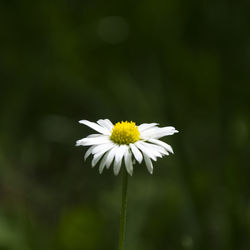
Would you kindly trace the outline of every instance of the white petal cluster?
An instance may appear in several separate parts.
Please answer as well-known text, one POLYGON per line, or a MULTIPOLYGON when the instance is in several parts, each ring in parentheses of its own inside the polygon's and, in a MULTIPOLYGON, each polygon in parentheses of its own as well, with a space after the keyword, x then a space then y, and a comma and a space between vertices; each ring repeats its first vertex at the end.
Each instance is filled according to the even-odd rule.
POLYGON ((110 120, 106 119, 100 119, 96 123, 85 120, 78 121, 98 132, 98 134, 92 134, 76 142, 76 146, 90 146, 88 150, 86 151, 84 159, 86 160, 91 154, 93 155, 92 166, 93 168, 100 160, 99 171, 101 174, 106 166, 107 170, 113 162, 114 168, 114 174, 118 176, 123 160, 123 158, 127 172, 131 175, 133 174, 133 165, 134 159, 140 164, 142 163, 143 159, 150 174, 153 174, 153 167, 152 160, 156 161, 158 157, 162 157, 165 155, 169 155, 169 153, 173 153, 172 147, 168 144, 160 140, 159 139, 165 136, 172 135, 178 132, 175 128, 170 126, 166 127, 158 127, 158 123, 145 123, 138 126, 138 128, 140 135, 140 139, 134 143, 120 145, 113 142, 110 138, 114 126, 110 120))

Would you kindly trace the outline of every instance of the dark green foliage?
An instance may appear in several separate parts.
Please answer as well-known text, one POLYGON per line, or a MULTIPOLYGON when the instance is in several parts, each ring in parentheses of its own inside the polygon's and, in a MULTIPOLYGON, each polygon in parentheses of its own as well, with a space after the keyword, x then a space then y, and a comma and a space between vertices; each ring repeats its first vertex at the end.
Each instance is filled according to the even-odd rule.
POLYGON ((46 0, 30 1, 3 1, 0 5, 0 167, 0 250, 95 250, 116 249, 118 241, 119 215, 121 196, 121 177, 115 177, 110 169, 100 176, 98 170, 90 168, 90 161, 83 162, 84 148, 75 148, 75 141, 91 133, 90 129, 76 122, 81 119, 95 121, 101 118, 108 118, 113 121, 132 120, 139 124, 143 122, 159 122, 161 126, 174 125, 181 133, 164 139, 174 147, 175 155, 154 162, 154 173, 151 177, 144 165, 135 167, 134 175, 129 181, 127 236, 126 246, 130 250, 179 250, 183 249, 222 250, 250 250, 250 194, 249 190, 250 174, 249 114, 250 108, 250 62, 249 1, 232 2, 226 1, 85 1, 50 1, 46 0))

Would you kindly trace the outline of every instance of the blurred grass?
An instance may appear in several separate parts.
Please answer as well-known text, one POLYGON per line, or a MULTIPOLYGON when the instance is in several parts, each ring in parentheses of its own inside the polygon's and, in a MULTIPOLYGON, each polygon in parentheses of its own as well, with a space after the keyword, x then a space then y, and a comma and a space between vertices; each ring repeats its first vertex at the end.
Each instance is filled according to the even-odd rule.
POLYGON ((83 148, 74 148, 75 141, 92 132, 76 122, 81 119, 95 120, 106 117, 113 121, 132 120, 138 123, 159 121, 161 126, 173 125, 179 130, 179 134, 165 140, 173 146, 176 155, 158 161, 155 165, 154 175, 150 176, 144 166, 136 166, 134 176, 130 180, 126 249, 134 250, 139 249, 191 249, 246 250, 250 248, 249 149, 249 92, 249 69, 250 55, 249 38, 249 2, 243 1, 232 3, 224 1, 197 2, 171 1, 118 2, 82 1, 0 1, 1 38, 0 83, 0 250, 79 249, 116 249, 118 236, 121 180, 114 177, 112 171, 105 171, 101 177, 96 169, 91 169, 89 161, 83 162, 83 148))

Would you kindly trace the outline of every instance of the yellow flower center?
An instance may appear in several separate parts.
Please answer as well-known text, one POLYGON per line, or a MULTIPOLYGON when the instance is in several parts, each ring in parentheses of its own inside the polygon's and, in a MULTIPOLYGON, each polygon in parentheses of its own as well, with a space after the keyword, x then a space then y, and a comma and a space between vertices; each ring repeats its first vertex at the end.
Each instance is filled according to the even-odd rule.
POLYGON ((110 135, 111 140, 117 144, 127 144, 134 143, 140 139, 140 134, 138 128, 134 122, 130 122, 124 121, 126 122, 121 121, 123 122, 118 122, 113 126, 111 137, 110 135))

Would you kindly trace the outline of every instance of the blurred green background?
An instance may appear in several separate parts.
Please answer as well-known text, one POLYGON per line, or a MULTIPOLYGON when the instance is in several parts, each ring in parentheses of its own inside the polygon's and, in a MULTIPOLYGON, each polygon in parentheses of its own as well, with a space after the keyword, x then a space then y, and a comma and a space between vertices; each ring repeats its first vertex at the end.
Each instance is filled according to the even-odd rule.
POLYGON ((75 148, 75 141, 91 133, 90 129, 77 123, 81 119, 95 120, 108 117, 111 121, 132 120, 138 124, 146 122, 159 122, 161 126, 174 125, 181 133, 163 139, 174 147, 175 155, 156 161, 153 175, 149 174, 144 165, 135 166, 134 176, 129 179, 129 193, 126 250, 188 250, 193 249, 212 250, 250 250, 250 168, 249 118, 250 104, 250 31, 250 1, 227 1, 223 0, 199 1, 170 0, 166 1, 72 1, 26 0, 22 1, 2 0, 0 4, 0 56, 0 250, 109 250, 117 248, 121 185, 121 175, 116 178, 110 170, 99 175, 97 168, 91 169, 89 160, 84 164, 83 157, 86 148, 75 148))

